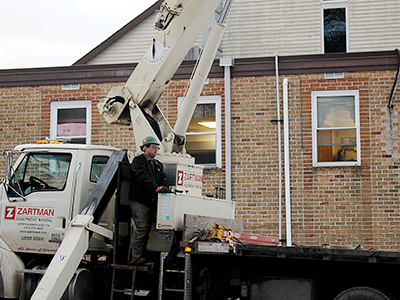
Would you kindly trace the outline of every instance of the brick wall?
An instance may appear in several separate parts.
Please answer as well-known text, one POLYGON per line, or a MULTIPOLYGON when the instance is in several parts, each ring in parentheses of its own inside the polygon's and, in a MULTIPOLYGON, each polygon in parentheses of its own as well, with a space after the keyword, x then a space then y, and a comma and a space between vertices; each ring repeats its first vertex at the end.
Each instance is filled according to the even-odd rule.
MULTIPOLYGON (((326 80, 323 74, 289 75, 289 107, 291 194, 292 239, 295 244, 316 245, 328 244, 356 246, 361 243, 367 248, 400 250, 400 237, 398 231, 400 221, 398 205, 399 193, 399 118, 398 113, 400 98, 395 92, 392 111, 387 108, 388 99, 395 75, 395 71, 345 72, 345 78, 326 80), (311 109, 311 91, 357 89, 360 93, 361 147, 361 167, 312 167, 311 109)), ((232 196, 237 206, 236 217, 245 221, 245 231, 277 236, 279 214, 278 191, 278 124, 270 120, 277 120, 275 76, 255 76, 232 78, 232 196)), ((112 145, 121 148, 134 149, 133 130, 128 126, 107 124, 97 112, 96 104, 99 97, 105 96, 111 87, 123 83, 102 83, 98 84, 81 84, 80 90, 63 91, 60 85, 25 87, 1 88, 1 147, 8 150, 21 143, 29 143, 49 136, 50 122, 50 102, 55 101, 92 100, 92 144, 112 145)), ((176 80, 171 83, 158 104, 173 127, 177 116, 177 98, 184 93, 186 80, 176 80)), ((221 169, 206 169, 204 179, 204 193, 215 194, 215 186, 225 187, 225 163, 221 169)), ((202 95, 222 95, 222 112, 224 112, 223 79, 210 79, 202 95)), ((0 171, 3 176, 5 159, 0 157, 0 171)), ((225 153, 225 137, 223 132, 222 142, 223 158, 225 153)), ((285 207, 283 202, 283 223, 286 224, 285 207)), ((281 196, 284 203, 284 188, 281 196)), ((282 228, 284 239, 286 228, 282 228)))
MULTIPOLYGON (((41 125, 41 114, 40 101, 41 97, 39 88, 35 87, 31 87, 27 88, 13 88, 1 89, 1 108, 0 112, 2 125, 0 129, 1 135, 1 145, 3 149, 8 149, 13 148, 14 145, 25 142, 33 138, 39 138, 41 125)), ((5 170, 3 166, 2 171, 5 170)))
MULTIPOLYGON (((392 111, 387 108, 389 94, 394 80, 395 72, 381 72, 345 73, 345 79, 324 80, 324 74, 289 76, 289 103, 290 151, 292 239, 295 244, 318 245, 327 244, 356 246, 361 243, 367 248, 371 247, 398 250, 400 241, 396 230, 398 223, 398 164, 399 139, 397 106, 392 111), (312 167, 311 91, 338 90, 360 90, 361 152, 361 167, 312 167)), ((278 193, 278 160, 277 123, 270 122, 277 119, 275 81, 274 77, 234 78, 232 85, 232 108, 233 174, 232 181, 234 198, 237 202, 237 217, 245 221, 246 230, 256 233, 276 235, 278 231, 279 208, 278 193)), ((286 222, 284 209, 282 223, 286 222)), ((285 200, 283 190, 281 200, 285 200)), ((283 227, 283 239, 286 231, 283 227)))

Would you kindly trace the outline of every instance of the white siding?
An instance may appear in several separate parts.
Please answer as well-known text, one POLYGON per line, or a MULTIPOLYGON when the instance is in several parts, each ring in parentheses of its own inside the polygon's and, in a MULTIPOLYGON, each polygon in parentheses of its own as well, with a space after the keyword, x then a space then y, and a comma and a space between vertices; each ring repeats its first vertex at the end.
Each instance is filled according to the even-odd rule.
POLYGON ((396 48, 400 48, 400 0, 385 0, 379 1, 351 0, 349 3, 349 34, 350 44, 349 51, 352 52, 375 51, 394 50, 396 48))
POLYGON ((321 31, 320 0, 310 0, 306 1, 298 0, 287 1, 275 0, 271 1, 253 0, 235 0, 227 20, 228 27, 222 43, 223 56, 236 58, 245 57, 273 56, 276 51, 281 55, 296 55, 316 53, 321 53, 321 31))
MULTIPOLYGON (((277 51, 281 56, 292 55, 323 54, 322 39, 322 7, 348 7, 348 52, 382 51, 400 48, 400 0, 341 0, 337 1, 301 0, 284 1, 280 0, 234 0, 232 8, 226 22, 228 26, 221 45, 222 57, 241 58, 273 56, 277 51)), ((155 13, 126 34, 91 60, 88 64, 105 64, 138 62, 150 45, 152 37, 157 33, 154 27, 155 13)), ((201 39, 199 38, 195 45, 200 45, 201 39)))
MULTIPOLYGON (((151 45, 152 39, 157 33, 157 31, 154 27, 156 13, 155 13, 136 26, 133 30, 131 30, 88 62, 87 64, 102 64, 125 63, 131 63, 138 62, 144 55, 147 50, 151 45)), ((195 44, 197 46, 201 46, 201 38, 199 37, 195 44)))
POLYGON ((141 59, 148 48, 151 45, 152 37, 156 35, 156 31, 154 28, 154 22, 156 14, 154 14, 139 24, 132 30, 127 33, 88 62, 87 64, 102 64, 125 63, 137 62, 141 59))

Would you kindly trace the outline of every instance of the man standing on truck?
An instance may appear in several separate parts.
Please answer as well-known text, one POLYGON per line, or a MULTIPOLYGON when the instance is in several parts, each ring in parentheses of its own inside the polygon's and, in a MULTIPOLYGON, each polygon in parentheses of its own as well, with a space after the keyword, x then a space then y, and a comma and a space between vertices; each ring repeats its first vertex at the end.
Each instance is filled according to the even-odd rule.
POLYGON ((132 177, 130 188, 129 196, 131 211, 131 215, 135 225, 135 229, 131 237, 130 245, 128 255, 128 263, 132 265, 140 265, 148 262, 143 256, 148 242, 152 224, 155 214, 155 210, 157 206, 157 193, 169 193, 167 177, 163 169, 163 164, 155 158, 159 144, 154 137, 148 136, 142 142, 141 150, 144 152, 134 158, 130 168, 132 177))

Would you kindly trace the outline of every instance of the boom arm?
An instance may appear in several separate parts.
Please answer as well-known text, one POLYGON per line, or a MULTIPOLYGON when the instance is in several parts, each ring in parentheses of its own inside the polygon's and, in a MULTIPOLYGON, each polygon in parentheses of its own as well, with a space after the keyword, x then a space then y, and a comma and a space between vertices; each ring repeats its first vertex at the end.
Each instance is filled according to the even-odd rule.
MULTIPOLYGON (((176 144, 183 145, 182 139, 178 139, 156 104, 176 70, 219 4, 220 0, 165 0, 157 16, 156 27, 160 31, 153 40, 149 49, 123 87, 115 87, 109 93, 107 98, 98 103, 99 110, 109 124, 123 119, 130 121, 133 125, 136 141, 140 141, 145 136, 152 135, 162 143, 160 152, 171 152, 177 149, 176 144), (145 112, 145 108, 149 108, 155 112, 154 118, 145 112)), ((60 299, 89 245, 89 231, 94 231, 111 239, 112 233, 96 225, 113 192, 108 187, 114 185, 117 165, 109 162, 107 166, 115 171, 109 172, 105 168, 83 211, 71 222, 65 237, 33 295, 31 300, 54 299, 60 299), (108 185, 103 187, 102 178, 107 178, 108 185), (96 193, 96 188, 101 189, 101 193, 96 193)), ((193 80, 195 88, 190 89, 187 98, 193 103, 185 106, 185 121, 177 122, 179 135, 184 135, 203 85, 210 69, 223 33, 224 24, 216 23, 210 35, 211 46, 206 47, 193 80)), ((227 0, 230 6, 231 0, 227 0)))
MULTIPOLYGON (((179 135, 175 134, 169 123, 156 105, 167 85, 202 30, 205 26, 220 3, 220 0, 165 0, 161 6, 156 19, 156 28, 160 30, 152 42, 149 48, 127 81, 124 87, 113 87, 107 97, 98 104, 99 111, 105 118, 108 123, 112 123, 123 120, 131 122, 134 129, 135 140, 140 141, 146 136, 151 135, 160 141, 161 145, 159 153, 168 152, 183 152, 184 138, 185 129, 180 128, 179 135), (152 112, 148 114, 147 109, 152 112)), ((222 34, 218 34, 219 39, 211 41, 214 45, 213 50, 208 54, 212 57, 210 63, 201 71, 201 75, 205 80, 196 82, 196 92, 190 97, 196 103, 220 42, 222 34)), ((136 142, 138 151, 141 142, 136 142)), ((219 27, 226 27, 219 23, 219 27)), ((189 121, 193 112, 191 111, 189 121)), ((210 57, 205 59, 210 61, 210 57)))

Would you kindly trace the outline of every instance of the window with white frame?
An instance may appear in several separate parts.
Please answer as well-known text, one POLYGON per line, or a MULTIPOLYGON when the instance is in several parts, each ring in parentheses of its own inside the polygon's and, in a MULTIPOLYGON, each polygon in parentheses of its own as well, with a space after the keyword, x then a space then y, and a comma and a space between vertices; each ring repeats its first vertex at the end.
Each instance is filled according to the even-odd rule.
POLYGON ((313 146, 313 166, 347 166, 360 165, 360 136, 359 113, 359 94, 358 90, 346 90, 344 91, 316 91, 312 92, 312 118, 313 130, 312 134, 313 146))
POLYGON ((91 140, 91 101, 67 101, 51 102, 50 129, 50 139, 59 141, 66 140, 70 143, 90 144, 91 140))
MULTIPOLYGON (((201 96, 199 99, 190 123, 187 130, 186 137, 186 142, 185 146, 187 153, 194 157, 196 164, 201 164, 207 167, 222 167, 221 156, 222 151, 221 146, 221 96, 201 96)), ((178 101, 178 118, 179 116, 179 111, 185 98, 179 96, 178 101)))
MULTIPOLYGON (((327 53, 348 52, 348 34, 347 7, 339 6, 341 7, 323 5, 322 9, 323 47, 323 52, 327 53)), ((326 2, 335 2, 333 1, 323 1, 326 2)))

